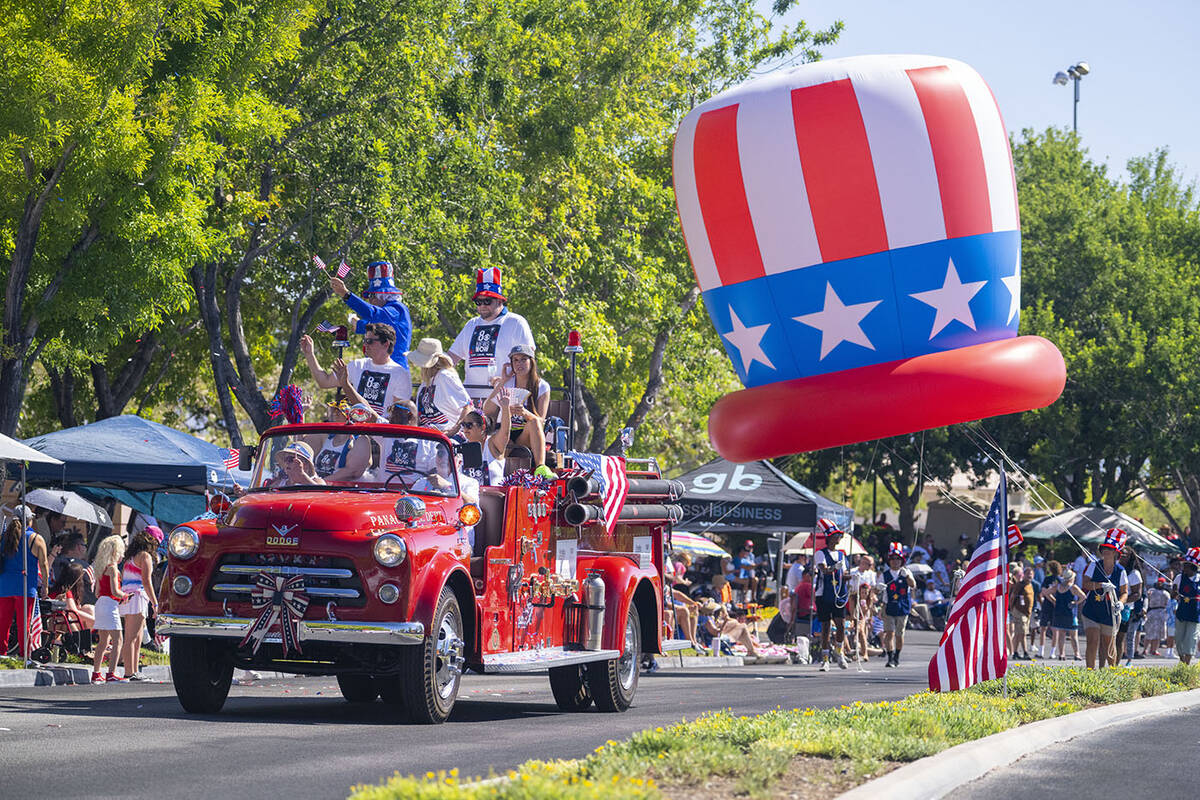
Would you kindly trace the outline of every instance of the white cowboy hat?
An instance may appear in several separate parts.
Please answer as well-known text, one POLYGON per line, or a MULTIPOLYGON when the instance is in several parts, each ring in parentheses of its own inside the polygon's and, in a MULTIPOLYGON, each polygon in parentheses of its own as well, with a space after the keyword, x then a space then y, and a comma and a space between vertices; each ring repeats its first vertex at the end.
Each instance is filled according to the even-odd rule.
POLYGON ((423 338, 418 343, 416 347, 408 355, 408 360, 414 365, 419 368, 424 368, 430 366, 438 356, 445 355, 440 340, 433 338, 423 338))

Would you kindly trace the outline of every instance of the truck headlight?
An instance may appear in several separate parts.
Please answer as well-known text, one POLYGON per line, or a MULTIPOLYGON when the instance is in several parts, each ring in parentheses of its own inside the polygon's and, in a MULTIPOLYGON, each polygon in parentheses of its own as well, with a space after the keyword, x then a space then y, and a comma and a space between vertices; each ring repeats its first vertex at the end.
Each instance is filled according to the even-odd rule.
POLYGON ((199 536, 194 530, 185 526, 179 526, 174 529, 170 535, 168 545, 169 553, 180 560, 187 560, 194 556, 198 550, 199 542, 199 536))
POLYGON ((401 563, 406 556, 407 550, 404 540, 393 534, 384 534, 377 539, 373 548, 374 556, 378 563, 386 567, 394 567, 401 563))

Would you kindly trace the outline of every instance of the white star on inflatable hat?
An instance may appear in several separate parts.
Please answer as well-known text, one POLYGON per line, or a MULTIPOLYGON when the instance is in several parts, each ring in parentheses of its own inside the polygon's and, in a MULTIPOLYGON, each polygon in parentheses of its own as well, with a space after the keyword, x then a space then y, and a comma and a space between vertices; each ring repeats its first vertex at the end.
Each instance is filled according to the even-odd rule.
POLYGON ((776 369, 761 347, 761 341, 770 325, 766 324, 749 327, 745 327, 730 305, 729 310, 732 328, 730 332, 722 334, 722 338, 728 341, 739 353, 742 363, 742 372, 748 374, 750 366, 754 361, 758 361, 772 369, 776 369))
POLYGON ((823 310, 795 317, 792 319, 821 331, 820 361, 842 342, 851 342, 875 351, 874 346, 861 327, 861 322, 881 301, 879 300, 847 305, 842 302, 828 281, 826 285, 823 310))
POLYGON ((976 325, 968 303, 988 281, 961 282, 952 260, 950 258, 945 280, 941 288, 910 294, 913 298, 934 308, 936 313, 929 339, 933 338, 951 322, 957 320, 975 331, 976 325))
POLYGON ((1014 275, 1000 278, 1001 281, 1010 292, 1010 306, 1008 315, 1006 320, 1006 324, 1010 323, 1019 311, 1020 299, 1020 258, 1018 254, 1014 275))

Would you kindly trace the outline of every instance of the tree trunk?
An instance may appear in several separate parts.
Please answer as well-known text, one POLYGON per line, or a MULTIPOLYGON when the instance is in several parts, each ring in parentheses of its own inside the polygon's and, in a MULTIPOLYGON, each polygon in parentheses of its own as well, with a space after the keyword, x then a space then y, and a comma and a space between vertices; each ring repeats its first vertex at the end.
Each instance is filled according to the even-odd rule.
POLYGON ((243 443, 230 389, 232 368, 223 342, 221 313, 217 303, 215 287, 218 265, 214 262, 206 265, 195 264, 191 269, 191 277, 201 316, 208 337, 210 365, 213 373, 223 424, 230 437, 231 447, 236 448, 241 447, 243 443))
POLYGON ((57 369, 47 366, 45 368, 49 379, 57 416, 64 428, 76 427, 78 423, 74 406, 74 394, 75 378, 74 373, 70 370, 60 373, 57 369))
MULTIPOLYGON (((625 427, 637 430, 643 422, 656 401, 663 382, 663 363, 666 348, 677 323, 673 320, 667 322, 656 336, 650 359, 646 387, 641 397, 625 423, 625 427)), ((692 287, 679 304, 681 320, 692 310, 700 295, 698 287, 692 287)), ((609 456, 620 452, 621 448, 619 432, 604 451, 609 456)))
POLYGON ((580 381, 580 388, 583 404, 586 408, 592 424, 591 434, 587 447, 587 452, 598 453, 604 449, 607 436, 608 415, 603 412, 595 396, 580 381))

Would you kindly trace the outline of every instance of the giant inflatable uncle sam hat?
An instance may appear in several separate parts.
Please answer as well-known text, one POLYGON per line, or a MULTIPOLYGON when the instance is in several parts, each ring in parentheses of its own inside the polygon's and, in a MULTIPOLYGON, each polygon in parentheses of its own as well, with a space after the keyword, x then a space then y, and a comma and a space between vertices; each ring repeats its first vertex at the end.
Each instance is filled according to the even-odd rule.
POLYGON ((1061 395, 1066 375, 1058 349, 1040 337, 1018 337, 1020 254, 1017 196, 1007 135, 991 90, 974 70, 958 61, 924 56, 865 56, 814 63, 733 88, 697 107, 682 121, 674 143, 675 190, 683 232, 704 302, 745 389, 723 398, 712 409, 708 431, 717 451, 730 460, 746 461, 878 438, 1047 405, 1061 395))

